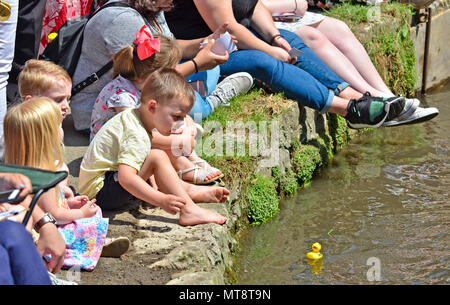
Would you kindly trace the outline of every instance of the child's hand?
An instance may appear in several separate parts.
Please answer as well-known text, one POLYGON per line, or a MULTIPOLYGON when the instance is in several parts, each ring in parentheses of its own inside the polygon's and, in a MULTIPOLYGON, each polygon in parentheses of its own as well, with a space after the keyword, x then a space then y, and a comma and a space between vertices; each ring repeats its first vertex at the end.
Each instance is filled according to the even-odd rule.
POLYGON ((84 195, 80 195, 80 196, 73 197, 69 199, 67 199, 67 202, 70 208, 73 209, 79 209, 87 203, 89 202, 89 200, 88 196, 84 195))
POLYGON ((171 152, 175 157, 186 156, 190 156, 192 153, 194 149, 195 145, 195 138, 189 134, 180 134, 182 135, 177 135, 177 136, 172 142, 171 152))
POLYGON ((97 199, 93 199, 93 200, 88 202, 80 208, 84 216, 83 218, 89 218, 95 215, 99 207, 95 204, 96 200, 97 199))
POLYGON ((174 195, 170 195, 169 194, 165 195, 164 200, 161 202, 160 207, 165 211, 173 215, 181 211, 179 210, 184 207, 186 203, 185 199, 174 195))

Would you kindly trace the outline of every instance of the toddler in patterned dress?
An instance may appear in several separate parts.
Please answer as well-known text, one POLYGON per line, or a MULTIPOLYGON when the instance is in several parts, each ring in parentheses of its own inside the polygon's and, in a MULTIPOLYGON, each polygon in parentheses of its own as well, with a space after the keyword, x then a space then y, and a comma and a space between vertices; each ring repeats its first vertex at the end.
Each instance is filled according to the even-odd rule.
MULTIPOLYGON (((60 140, 59 129, 62 119, 61 112, 56 103, 47 97, 34 97, 12 107, 7 112, 4 123, 6 148, 5 159, 7 163, 44 169, 54 171, 61 167, 63 163, 62 148, 60 140)), ((75 196, 68 199, 63 195, 62 186, 58 185, 43 194, 38 201, 39 207, 44 211, 49 213, 56 219, 58 228, 66 243, 66 257, 64 263, 65 268, 77 266, 85 270, 93 270, 97 263, 104 247, 108 226, 108 218, 103 218, 100 208, 96 205, 95 200, 88 200, 87 196, 75 196)))

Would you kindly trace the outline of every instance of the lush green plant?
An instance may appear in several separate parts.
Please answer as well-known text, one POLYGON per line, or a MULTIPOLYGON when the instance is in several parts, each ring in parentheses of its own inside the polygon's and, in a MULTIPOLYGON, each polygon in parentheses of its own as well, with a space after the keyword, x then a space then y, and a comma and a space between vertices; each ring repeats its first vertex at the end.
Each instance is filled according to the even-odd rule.
POLYGON ((247 189, 246 196, 248 203, 248 218, 252 224, 260 224, 264 223, 270 219, 275 216, 278 211, 279 200, 277 192, 276 185, 273 178, 268 178, 257 174, 250 184, 247 189))
POLYGON ((293 161, 294 171, 295 172, 300 185, 304 185, 309 183, 311 179, 316 168, 322 164, 322 160, 319 148, 311 145, 302 145, 301 147, 294 155, 293 161))

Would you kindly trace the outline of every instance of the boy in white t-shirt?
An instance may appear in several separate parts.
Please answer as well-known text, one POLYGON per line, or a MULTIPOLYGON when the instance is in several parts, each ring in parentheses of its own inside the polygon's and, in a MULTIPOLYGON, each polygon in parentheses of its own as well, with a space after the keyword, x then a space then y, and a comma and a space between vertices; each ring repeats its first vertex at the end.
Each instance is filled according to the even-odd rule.
POLYGON ((80 191, 97 200, 97 204, 105 210, 118 208, 125 205, 133 196, 153 205, 157 206, 172 214, 180 213, 179 221, 180 225, 194 225, 204 223, 215 223, 222 224, 226 222, 226 218, 212 211, 197 206, 194 202, 224 202, 230 192, 226 188, 194 185, 182 181, 178 176, 171 163, 167 154, 161 149, 151 148, 152 130, 156 128, 162 135, 170 135, 173 127, 183 120, 192 107, 195 100, 195 96, 192 87, 174 69, 164 69, 153 73, 146 81, 141 94, 141 105, 136 109, 128 109, 118 114, 108 121, 99 131, 89 146, 81 164, 79 180, 80 191), (153 174, 159 189, 153 188, 147 181, 153 174))

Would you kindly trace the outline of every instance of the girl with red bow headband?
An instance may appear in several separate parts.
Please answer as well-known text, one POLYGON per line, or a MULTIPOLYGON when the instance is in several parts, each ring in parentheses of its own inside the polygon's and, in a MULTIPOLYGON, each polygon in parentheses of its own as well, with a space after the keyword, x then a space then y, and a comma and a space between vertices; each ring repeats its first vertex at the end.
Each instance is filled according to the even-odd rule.
MULTIPOLYGON (((95 102, 90 123, 90 137, 91 141, 102 126, 116 114, 128 108, 137 108, 139 105, 140 93, 148 76, 156 70, 167 67, 174 68, 181 59, 181 50, 175 40, 169 39, 164 36, 154 37, 150 30, 147 26, 143 26, 137 34, 132 46, 125 47, 113 56, 113 80, 106 85, 100 93, 95 102)), ((181 179, 198 184, 209 183, 223 177, 223 173, 218 169, 210 166, 194 152, 188 156, 173 156, 168 150, 168 155, 172 157, 172 164, 177 171, 181 179)), ((187 137, 189 142, 193 141, 197 130, 193 119, 187 116, 185 124, 178 137, 187 137)), ((162 136, 159 132, 153 132, 152 146, 157 147, 159 142, 164 147, 174 138, 162 136)), ((176 140, 181 143, 185 142, 176 140)))

